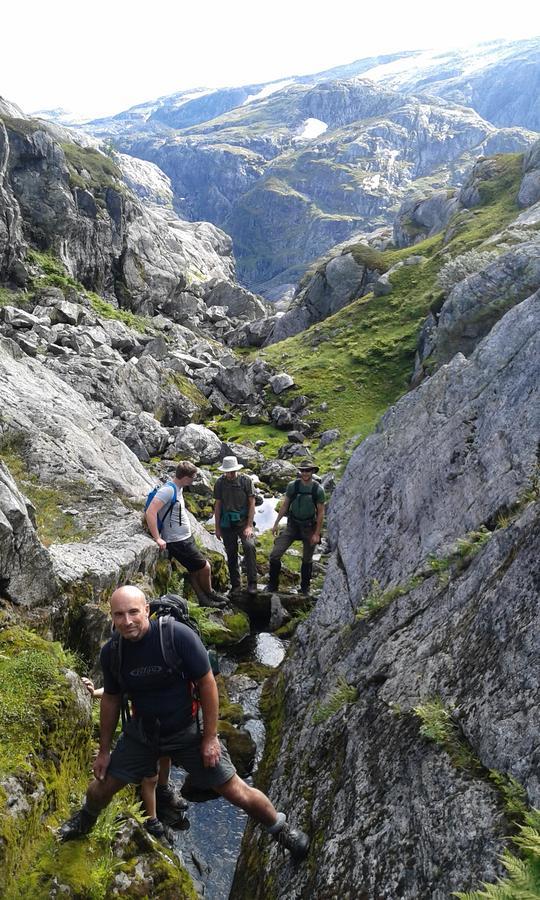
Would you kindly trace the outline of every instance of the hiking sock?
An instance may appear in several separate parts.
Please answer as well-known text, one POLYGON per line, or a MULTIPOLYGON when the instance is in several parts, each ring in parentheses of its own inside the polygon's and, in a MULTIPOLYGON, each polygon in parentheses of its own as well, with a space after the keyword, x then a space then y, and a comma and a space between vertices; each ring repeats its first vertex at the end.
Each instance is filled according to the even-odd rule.
POLYGON ((272 835, 276 835, 281 831, 285 824, 286 820, 286 816, 283 812, 278 812, 276 822, 271 826, 265 826, 267 832, 272 835))

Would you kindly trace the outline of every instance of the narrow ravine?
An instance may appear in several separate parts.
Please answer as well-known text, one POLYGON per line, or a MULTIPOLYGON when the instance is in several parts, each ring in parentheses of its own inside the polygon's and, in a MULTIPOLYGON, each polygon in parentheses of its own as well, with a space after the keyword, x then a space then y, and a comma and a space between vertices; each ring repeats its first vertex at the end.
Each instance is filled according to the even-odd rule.
MULTIPOLYGON (((209 900, 228 900, 247 816, 243 811, 237 809, 221 798, 201 803, 191 803, 188 813, 191 826, 189 831, 175 832, 174 848, 181 853, 184 863, 194 879, 202 886, 201 894, 209 900)), ((256 767, 259 763, 264 749, 265 730, 257 708, 263 686, 242 675, 235 677, 234 673, 241 661, 251 661, 274 668, 280 665, 285 655, 286 644, 274 635, 267 632, 252 632, 232 650, 220 657, 220 671, 226 678, 231 701, 242 705, 246 717, 243 726, 251 735, 256 745, 256 767)), ((182 770, 173 770, 173 777, 178 787, 182 785, 184 777, 182 770)))

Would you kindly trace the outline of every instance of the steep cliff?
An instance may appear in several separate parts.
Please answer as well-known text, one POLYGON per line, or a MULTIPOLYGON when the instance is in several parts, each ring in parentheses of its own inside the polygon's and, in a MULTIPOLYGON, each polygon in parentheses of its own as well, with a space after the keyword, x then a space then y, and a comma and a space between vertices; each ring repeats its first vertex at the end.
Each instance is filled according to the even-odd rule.
POLYGON ((284 706, 273 705, 265 774, 273 796, 312 836, 311 852, 306 866, 276 866, 275 851, 260 843, 258 849, 268 856, 265 867, 255 861, 256 837, 248 832, 232 897, 419 898, 447 898, 452 891, 474 887, 502 872, 498 859, 512 825, 502 789, 512 776, 524 787, 530 805, 540 804, 536 739, 538 728, 538 588, 537 561, 539 549, 538 456, 540 434, 539 371, 540 296, 538 292, 508 311, 467 360, 460 354, 387 412, 376 432, 355 451, 331 502, 329 527, 332 555, 323 591, 311 619, 301 627, 273 693, 284 706))

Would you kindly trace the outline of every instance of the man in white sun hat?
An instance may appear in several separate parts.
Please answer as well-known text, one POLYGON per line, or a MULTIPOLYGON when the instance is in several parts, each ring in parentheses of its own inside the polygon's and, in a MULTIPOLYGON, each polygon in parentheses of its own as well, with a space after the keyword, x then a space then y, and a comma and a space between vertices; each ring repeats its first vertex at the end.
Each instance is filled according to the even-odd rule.
POLYGON ((214 487, 215 509, 215 532, 217 537, 223 541, 227 557, 232 593, 241 590, 241 581, 238 558, 238 541, 240 541, 243 549, 245 570, 247 575, 247 590, 250 595, 255 595, 257 591, 256 551, 253 527, 255 511, 255 497, 253 485, 250 477, 239 473, 243 467, 234 456, 225 456, 219 469, 223 474, 219 477, 214 487))

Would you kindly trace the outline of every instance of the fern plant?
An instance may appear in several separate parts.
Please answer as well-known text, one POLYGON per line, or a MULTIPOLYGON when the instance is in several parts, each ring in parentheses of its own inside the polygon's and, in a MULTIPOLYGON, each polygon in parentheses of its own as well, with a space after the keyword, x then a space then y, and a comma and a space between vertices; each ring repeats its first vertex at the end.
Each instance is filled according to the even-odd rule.
POLYGON ((341 677, 337 679, 336 688, 326 703, 318 705, 313 718, 314 724, 319 724, 327 720, 344 706, 357 700, 358 694, 357 688, 348 684, 344 678, 341 677))
POLYGON ((519 900, 538 900, 540 896, 540 811, 532 810, 525 815, 525 824, 520 826, 519 832, 512 840, 522 853, 522 859, 507 850, 502 853, 501 860, 508 874, 507 878, 499 879, 495 884, 483 884, 483 890, 463 893, 458 891, 453 895, 462 900, 519 900))

